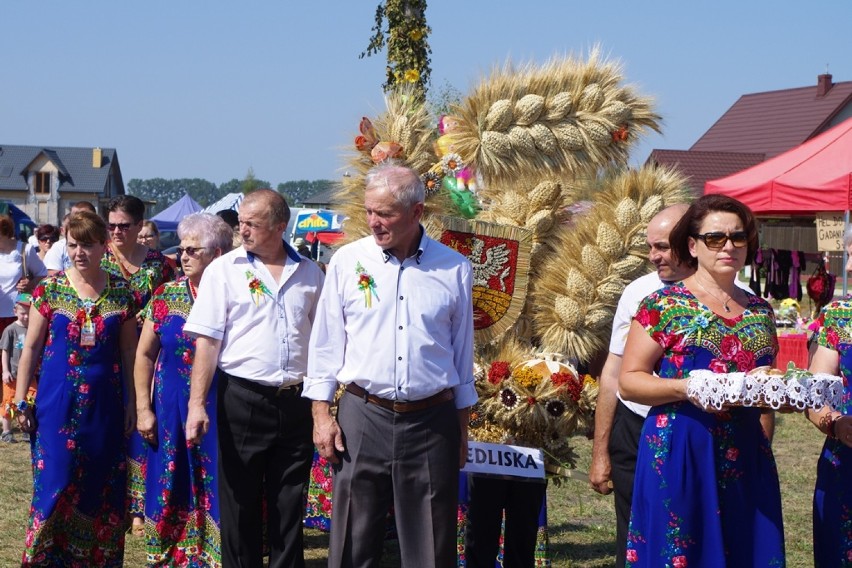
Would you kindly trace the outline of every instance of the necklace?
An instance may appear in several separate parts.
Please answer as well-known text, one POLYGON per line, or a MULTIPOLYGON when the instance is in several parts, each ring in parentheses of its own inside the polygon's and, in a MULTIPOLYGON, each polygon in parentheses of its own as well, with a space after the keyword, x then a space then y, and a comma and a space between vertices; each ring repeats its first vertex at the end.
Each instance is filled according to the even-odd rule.
POLYGON ((196 286, 192 283, 190 279, 187 279, 187 282, 191 297, 193 301, 194 301, 197 296, 197 290, 196 286))
POLYGON ((712 293, 704 286, 696 274, 695 280, 704 291, 719 302, 723 308, 726 313, 730 313, 732 311, 728 305, 732 298, 729 295, 728 299, 723 302, 720 298, 712 293))

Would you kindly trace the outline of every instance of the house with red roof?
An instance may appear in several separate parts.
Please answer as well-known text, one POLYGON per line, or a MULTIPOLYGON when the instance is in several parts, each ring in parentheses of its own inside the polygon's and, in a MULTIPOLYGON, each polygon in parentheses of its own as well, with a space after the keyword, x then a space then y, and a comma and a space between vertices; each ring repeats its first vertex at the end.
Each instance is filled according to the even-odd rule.
MULTIPOLYGON (((706 181, 725 177, 760 163, 800 145, 852 116, 852 81, 834 83, 831 74, 818 75, 816 85, 742 95, 688 150, 655 149, 651 153, 647 163, 674 166, 686 175, 696 195, 702 195, 706 181)), ((761 242, 766 247, 814 253, 818 252, 813 214, 767 219, 762 223, 761 242)))

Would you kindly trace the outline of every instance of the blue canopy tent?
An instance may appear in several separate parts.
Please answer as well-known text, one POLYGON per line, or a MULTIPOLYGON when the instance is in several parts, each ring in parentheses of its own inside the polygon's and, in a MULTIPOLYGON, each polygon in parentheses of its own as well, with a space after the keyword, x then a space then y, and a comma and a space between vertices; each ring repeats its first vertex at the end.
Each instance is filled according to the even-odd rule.
POLYGON ((35 231, 36 225, 26 213, 12 203, 5 201, 0 201, 0 214, 7 214, 11 216, 14 223, 16 236, 21 240, 25 240, 35 231))
POLYGON ((189 214, 201 211, 203 208, 186 193, 183 197, 150 219, 156 223, 160 232, 173 232, 177 230, 178 223, 189 214))

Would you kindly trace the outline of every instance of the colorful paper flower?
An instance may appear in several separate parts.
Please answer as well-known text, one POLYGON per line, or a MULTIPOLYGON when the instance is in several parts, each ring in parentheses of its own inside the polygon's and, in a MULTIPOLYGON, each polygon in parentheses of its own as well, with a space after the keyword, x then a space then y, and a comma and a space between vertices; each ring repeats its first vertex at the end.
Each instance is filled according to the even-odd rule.
POLYGON ((380 301, 376 291, 376 284, 373 278, 363 267, 358 261, 356 264, 356 273, 358 277, 358 288, 364 293, 365 301, 365 307, 370 308, 372 307, 372 298, 374 295, 377 301, 380 301))
POLYGON ((248 285, 251 296, 256 306, 258 306, 263 299, 265 295, 272 297, 271 292, 261 280, 251 271, 247 270, 245 274, 248 281, 248 285))

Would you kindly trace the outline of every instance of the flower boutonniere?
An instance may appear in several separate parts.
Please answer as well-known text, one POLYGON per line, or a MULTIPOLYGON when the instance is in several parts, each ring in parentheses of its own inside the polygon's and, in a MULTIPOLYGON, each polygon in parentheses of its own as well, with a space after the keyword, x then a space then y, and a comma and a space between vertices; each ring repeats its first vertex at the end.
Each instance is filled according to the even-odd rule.
POLYGON ((368 309, 372 307, 372 297, 375 296, 376 300, 380 301, 375 289, 376 285, 375 281, 373 278, 363 267, 358 261, 355 270, 358 277, 358 288, 364 293, 365 301, 365 305, 368 309))
POLYGON ((250 293, 255 304, 257 307, 265 294, 271 297, 271 292, 261 280, 251 271, 247 270, 245 274, 248 281, 248 285, 250 293))

